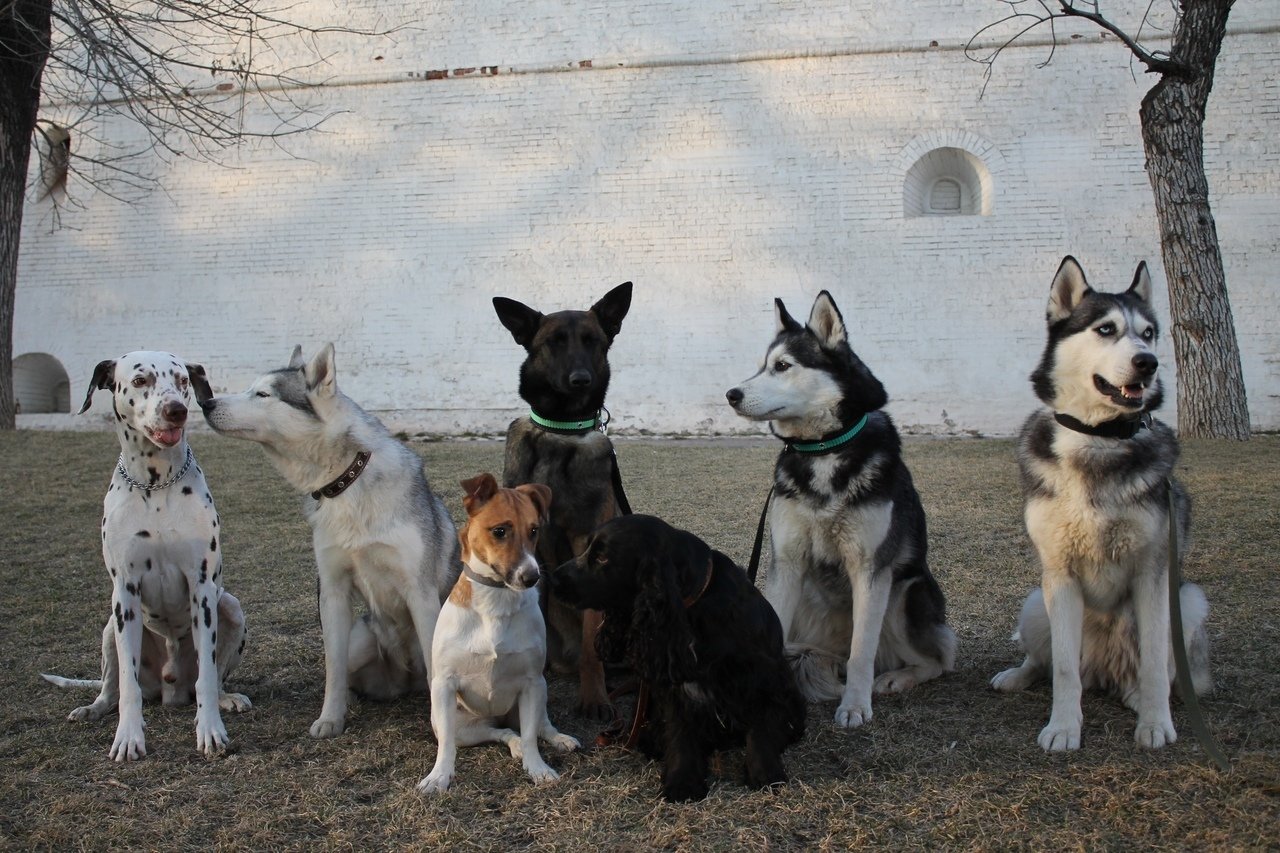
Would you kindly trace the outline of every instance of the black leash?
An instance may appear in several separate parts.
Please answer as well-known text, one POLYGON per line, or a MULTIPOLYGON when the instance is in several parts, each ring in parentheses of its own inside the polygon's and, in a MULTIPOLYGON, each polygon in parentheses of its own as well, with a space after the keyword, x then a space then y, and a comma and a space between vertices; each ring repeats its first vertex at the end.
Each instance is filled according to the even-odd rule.
POLYGON ((1166 478, 1169 533, 1168 579, 1171 626, 1171 636, 1175 661, 1178 687, 1193 732, 1208 756, 1221 771, 1228 772, 1231 768, 1230 763, 1210 732, 1192 682, 1183 629, 1180 595, 1182 580, 1179 566, 1178 549, 1177 517, 1172 479, 1166 478))
POLYGON ((632 510, 624 490, 620 473, 616 452, 611 446, 610 454, 611 458, 611 477, 614 496, 619 510, 622 515, 632 515, 632 510))
POLYGON ((762 509, 756 532, 751 555, 747 570, 747 576, 754 586, 757 576, 762 550, 763 535, 767 517, 776 485, 770 488, 762 509))

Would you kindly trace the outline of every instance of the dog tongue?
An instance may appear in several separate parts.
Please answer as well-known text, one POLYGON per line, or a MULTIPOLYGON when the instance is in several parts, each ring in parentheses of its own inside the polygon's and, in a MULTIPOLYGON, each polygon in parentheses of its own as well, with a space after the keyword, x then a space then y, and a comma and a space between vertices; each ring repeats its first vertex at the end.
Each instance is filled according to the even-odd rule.
POLYGON ((152 435, 158 443, 167 447, 171 447, 175 445, 180 441, 182 434, 182 428, 157 430, 152 435))
POLYGON ((1139 399, 1143 396, 1143 386, 1139 384, 1132 384, 1123 386, 1122 393, 1126 398, 1139 399))

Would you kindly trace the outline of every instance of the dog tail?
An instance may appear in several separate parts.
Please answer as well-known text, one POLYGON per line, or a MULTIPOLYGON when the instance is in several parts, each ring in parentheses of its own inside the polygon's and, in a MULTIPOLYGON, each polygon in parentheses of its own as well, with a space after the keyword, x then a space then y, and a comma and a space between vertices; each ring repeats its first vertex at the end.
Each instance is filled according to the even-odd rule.
POLYGON ((839 699, 844 691, 841 676, 846 663, 843 658, 817 647, 800 643, 787 643, 784 653, 791 665, 795 674, 797 685, 807 701, 813 702, 839 699))
POLYGON ((70 679, 55 675, 44 673, 40 673, 41 677, 52 684, 61 688, 76 689, 101 689, 103 682, 99 680, 70 679))

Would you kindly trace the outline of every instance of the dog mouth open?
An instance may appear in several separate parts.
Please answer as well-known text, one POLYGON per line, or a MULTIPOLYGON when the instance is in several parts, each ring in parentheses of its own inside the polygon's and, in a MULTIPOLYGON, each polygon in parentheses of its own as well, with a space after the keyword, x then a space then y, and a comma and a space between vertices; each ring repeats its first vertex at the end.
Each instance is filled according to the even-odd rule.
POLYGON ((1096 389, 1117 405, 1127 408, 1140 408, 1144 401, 1147 386, 1141 382, 1127 384, 1120 386, 1113 385, 1096 373, 1093 378, 1096 389))
POLYGON ((175 428, 156 429, 146 428, 146 434, 150 440, 161 447, 170 448, 175 446, 182 440, 183 432, 183 427, 177 427, 175 428))

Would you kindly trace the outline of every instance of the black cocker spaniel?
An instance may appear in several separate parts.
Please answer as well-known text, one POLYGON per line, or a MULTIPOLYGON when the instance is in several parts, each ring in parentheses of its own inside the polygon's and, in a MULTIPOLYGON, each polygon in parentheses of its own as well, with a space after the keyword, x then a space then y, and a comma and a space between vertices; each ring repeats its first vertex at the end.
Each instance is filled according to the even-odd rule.
POLYGON ((803 735, 806 707, 784 655, 780 624, 772 608, 737 564, 693 535, 650 516, 632 515, 616 518, 595 530, 585 553, 547 575, 553 592, 575 606, 605 611, 605 620, 596 644, 605 662, 627 662, 649 692, 649 718, 638 747, 652 758, 663 760, 662 797, 670 802, 700 800, 708 793, 708 763, 713 751, 746 745, 745 782, 757 789, 786 781, 781 752, 803 735))

